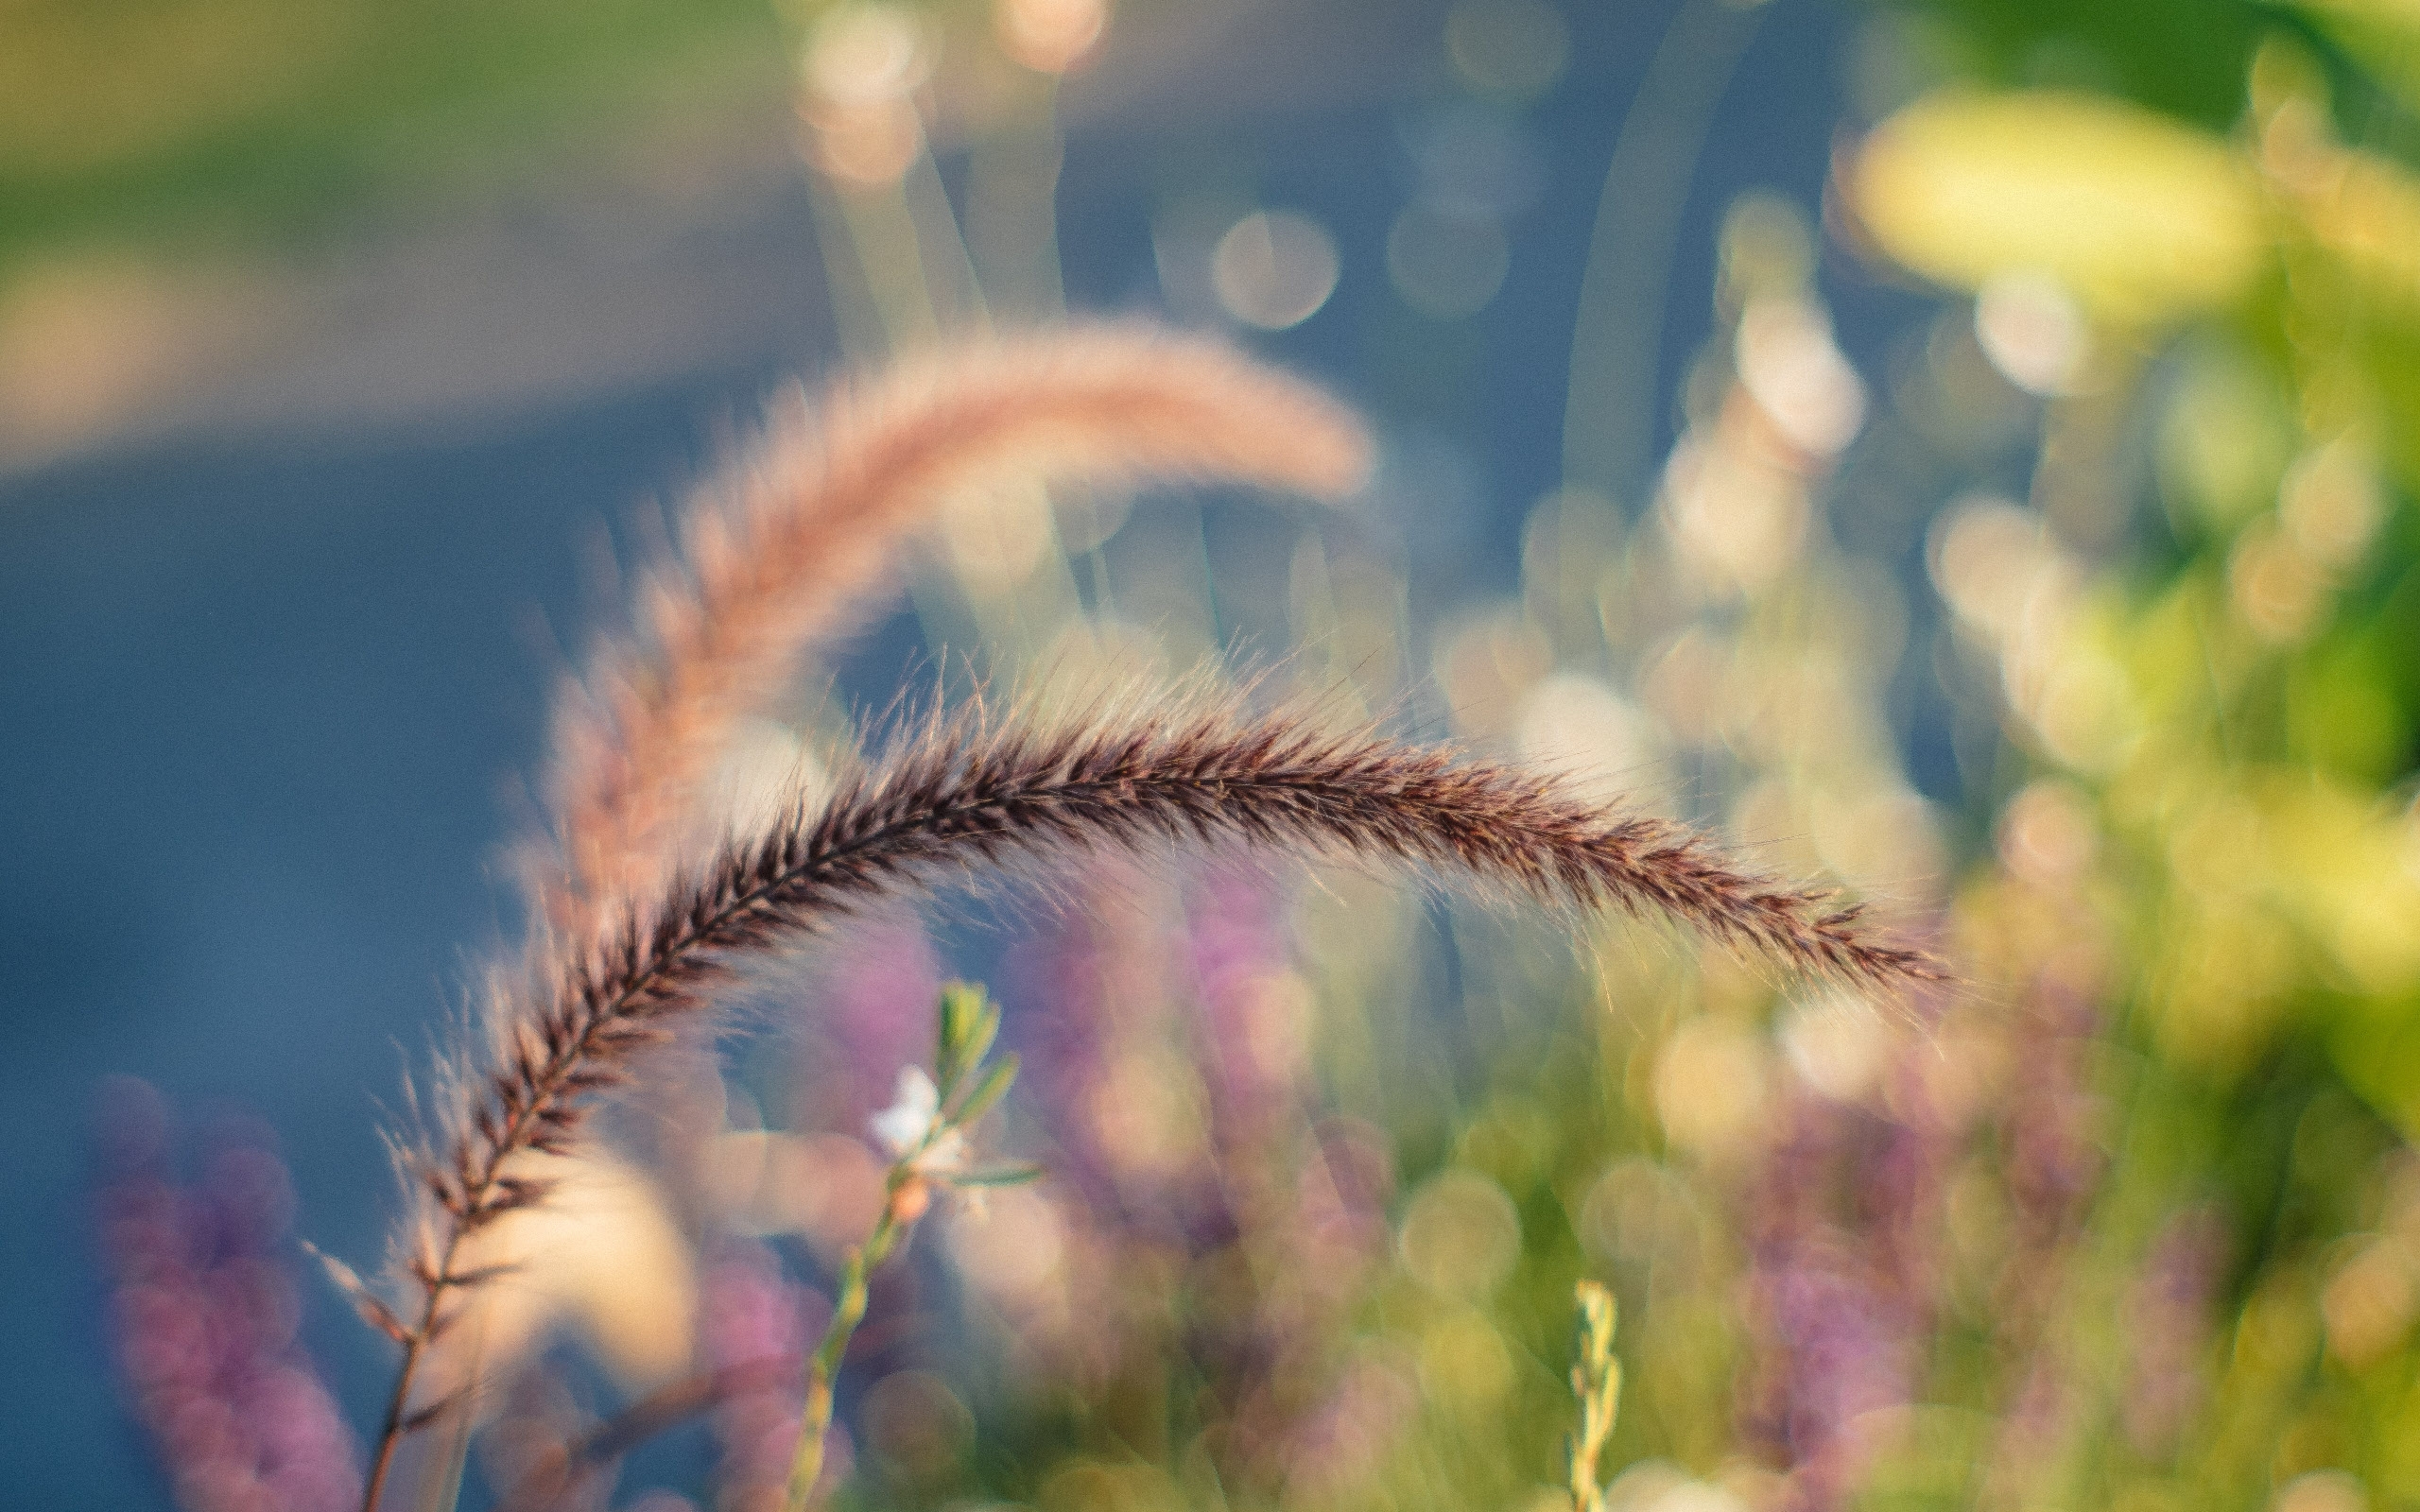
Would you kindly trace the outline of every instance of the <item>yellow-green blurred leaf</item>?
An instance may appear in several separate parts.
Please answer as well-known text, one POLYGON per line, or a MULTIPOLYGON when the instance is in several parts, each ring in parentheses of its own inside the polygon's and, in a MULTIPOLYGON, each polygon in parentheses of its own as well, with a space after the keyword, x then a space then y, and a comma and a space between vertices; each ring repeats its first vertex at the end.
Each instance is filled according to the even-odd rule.
POLYGON ((2332 40, 2361 62, 2375 77, 2409 101, 2420 98, 2420 4, 2412 0, 2301 0, 2291 8, 2309 17, 2332 40))
POLYGON ((1852 164, 1850 188, 1863 224, 1885 252, 1913 270, 1954 286, 1976 288, 1998 274, 2022 271, 2048 275, 2066 287, 2104 322, 2145 324, 2233 301, 2254 277, 2265 249, 2257 194, 2245 167, 2223 141, 2137 108, 2100 98, 2053 92, 1987 94, 1949 92, 1925 97, 1881 124, 1865 141, 1852 164))
POLYGON ((2412 0, 2304 0, 2298 8, 2314 13, 2362 22, 2391 26, 2407 32, 2420 33, 2420 4, 2412 0))
POLYGON ((2376 997, 2420 989, 2420 932, 2411 925, 2420 916, 2420 875, 2413 864, 2420 851, 2411 819, 2352 787, 2312 777, 2279 776, 2263 795, 2279 873, 2272 883, 2360 990, 2376 997))
POLYGON ((2325 169, 2298 198, 2304 225, 2314 241, 2337 257, 2366 296, 2394 303, 2401 315, 2420 311, 2420 180, 2388 160, 2367 153, 2348 151, 2330 154, 2325 169))
POLYGON ((2275 500, 2279 481, 2293 455, 2296 439, 2290 398, 2250 352, 2232 345, 2190 341, 2180 355, 2181 370, 2172 398, 2161 419, 2155 467, 2173 519, 2228 536, 2275 500))

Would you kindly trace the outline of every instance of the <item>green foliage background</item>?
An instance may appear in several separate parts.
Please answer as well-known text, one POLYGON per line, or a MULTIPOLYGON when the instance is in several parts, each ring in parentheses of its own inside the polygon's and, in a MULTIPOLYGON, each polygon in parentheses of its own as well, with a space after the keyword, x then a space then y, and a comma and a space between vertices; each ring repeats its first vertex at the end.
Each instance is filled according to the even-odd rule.
POLYGON ((0 268, 35 247, 260 244, 373 210, 397 197, 461 190, 465 181, 520 174, 605 135, 626 146, 637 131, 721 98, 758 103, 780 89, 782 50, 775 12, 751 0, 458 3, 443 0, 9 0, 0 19, 0 268))

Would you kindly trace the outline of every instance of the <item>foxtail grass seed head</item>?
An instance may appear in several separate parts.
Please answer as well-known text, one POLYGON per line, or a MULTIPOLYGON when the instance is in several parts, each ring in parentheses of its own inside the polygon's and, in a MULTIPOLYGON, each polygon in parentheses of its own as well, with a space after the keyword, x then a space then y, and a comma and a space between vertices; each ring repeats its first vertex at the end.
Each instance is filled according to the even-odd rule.
MULTIPOLYGON (((1573 798, 1555 779, 1366 732, 1336 734, 1288 712, 1252 715, 1231 702, 1141 700, 1055 725, 995 715, 985 706, 926 723, 864 769, 843 778, 821 807, 800 811, 738 845, 596 940, 541 961, 525 989, 505 1004, 502 1063, 467 1086, 467 1102, 442 1151, 418 1161, 429 1218, 406 1263, 434 1297, 458 1282, 447 1271, 462 1235, 544 1197, 544 1186, 510 1169, 520 1151, 562 1152, 573 1140, 596 1093, 629 1080, 638 1053, 667 1040, 748 968, 870 904, 984 872, 1063 863, 1091 852, 1236 844, 1283 853, 1409 864, 1574 905, 1668 913, 1732 944, 1813 973, 1885 988, 1934 975, 1922 954, 1867 935, 1853 909, 1733 868, 1709 843, 1660 818, 1604 811, 1573 798)), ((943 1080, 965 1074, 971 1040, 943 1062, 943 1080)))
POLYGON ((902 538, 968 489, 1011 484, 1115 486, 1167 481, 1242 483, 1335 500, 1361 486, 1373 451, 1359 421, 1323 392, 1210 340, 1126 326, 1098 326, 959 344, 834 387, 809 415, 803 404, 778 420, 756 449, 691 502, 683 563, 652 572, 642 584, 639 637, 600 650, 587 678, 558 699, 550 791, 556 832, 553 855, 532 863, 544 913, 574 931, 647 901, 668 880, 699 791, 736 722, 786 690, 806 647, 852 627, 888 575, 902 538))

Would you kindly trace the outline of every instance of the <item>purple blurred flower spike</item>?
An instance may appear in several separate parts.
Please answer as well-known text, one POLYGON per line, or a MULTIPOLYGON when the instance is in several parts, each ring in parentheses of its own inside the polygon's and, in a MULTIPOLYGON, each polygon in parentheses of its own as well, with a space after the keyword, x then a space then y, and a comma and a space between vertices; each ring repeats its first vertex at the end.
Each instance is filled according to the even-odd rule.
POLYGON ((1274 890, 1265 879, 1245 871, 1221 871, 1209 879, 1188 919, 1189 954, 1201 1005, 1203 1061, 1213 1079, 1213 1103, 1224 1138, 1249 1140, 1284 1113, 1294 1090, 1289 1080, 1270 1063, 1270 1041, 1285 1027, 1267 1022, 1271 1006, 1263 988, 1271 972, 1285 964, 1288 954, 1274 890))
MULTIPOLYGON (((1873 1448, 1860 1436, 1861 1418, 1915 1400, 1923 1340, 1940 1309, 1944 1192, 1957 1134, 1926 1097, 1901 1097, 1902 1116, 1892 1117, 1800 1090, 1788 1102, 1783 1131, 1768 1148, 1746 1197, 1752 1261, 1747 1295, 1756 1359, 1742 1404, 1743 1429, 1789 1467, 1787 1505, 1808 1512, 1849 1506, 1864 1478, 1873 1448)), ((1897 1050, 1885 1076, 1906 1079, 1933 1049, 1924 1037, 1912 1036, 1897 1050)))
POLYGON ((805 1057, 797 1091, 798 1128, 817 1126, 856 1132, 891 1099, 897 1068, 930 1055, 932 1005, 942 984, 940 962, 924 926, 912 918, 893 918, 868 924, 842 943, 820 976, 821 989, 805 1023, 805 1057))
POLYGON ((2125 1323, 2131 1352, 2128 1387, 2120 1402, 2120 1421, 2135 1449, 2149 1457, 2169 1453, 2201 1405, 2206 1387, 2203 1356, 2213 1327, 2212 1303, 2226 1263, 2229 1235, 2222 1218, 2207 1209, 2194 1209, 2172 1216, 2153 1242, 2128 1302, 2125 1323))
POLYGON ((95 1201, 100 1244, 112 1288, 110 1313, 121 1385, 130 1410, 151 1436, 180 1504, 192 1512, 346 1512, 361 1496, 359 1455, 328 1391, 296 1343, 301 1298, 285 1248, 293 1205, 290 1181, 265 1125, 245 1119, 213 1129, 203 1179, 193 1190, 173 1185, 169 1156, 174 1120, 164 1098, 145 1083, 117 1077, 102 1089, 97 1133, 101 1184, 95 1201))
MULTIPOLYGON (((701 1291, 700 1337, 710 1366, 717 1371, 737 1371, 777 1361, 786 1363, 776 1387, 733 1394, 716 1406, 712 1425, 722 1449, 716 1506, 740 1512, 777 1507, 797 1441, 804 1393, 802 1359, 830 1316, 830 1305, 820 1296, 787 1278, 770 1249, 752 1242, 734 1242, 707 1270, 701 1291)), ((835 1481, 848 1472, 844 1456, 834 1470, 835 1481)))

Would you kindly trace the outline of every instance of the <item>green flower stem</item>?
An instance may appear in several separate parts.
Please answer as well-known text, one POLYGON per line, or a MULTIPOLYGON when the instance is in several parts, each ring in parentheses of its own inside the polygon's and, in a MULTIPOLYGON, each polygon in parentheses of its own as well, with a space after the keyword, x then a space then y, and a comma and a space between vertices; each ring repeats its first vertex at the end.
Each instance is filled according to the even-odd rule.
MULTIPOLYGON (((889 1258, 934 1199, 937 1186, 996 1186, 1021 1183, 1040 1174, 1036 1167, 1015 1165, 973 1170, 961 1164, 961 1134, 1004 1096, 1017 1074, 1017 1057, 1009 1054, 984 1073, 984 1060, 998 1036, 999 1011, 977 987, 954 982, 944 988, 940 1000, 935 1064, 938 1081, 902 1075, 902 1108, 914 1107, 910 1085, 920 1084, 931 1115, 910 1147, 899 1150, 886 1176, 884 1206, 865 1243, 848 1253, 833 1316, 808 1364, 801 1429, 784 1501, 785 1512, 807 1512, 824 1464, 824 1443, 834 1414, 836 1383, 849 1342, 868 1309, 868 1277, 889 1258)), ((908 1137, 881 1132, 888 1114, 876 1125, 884 1140, 908 1137)))
POLYGON ((785 1512, 806 1512, 824 1462, 824 1443, 833 1417, 836 1380, 848 1346, 868 1307, 868 1275, 887 1259, 920 1213, 928 1190, 912 1163, 922 1148, 890 1167, 884 1208, 865 1244, 848 1252, 836 1310, 809 1363, 801 1431, 785 1496, 785 1512))

